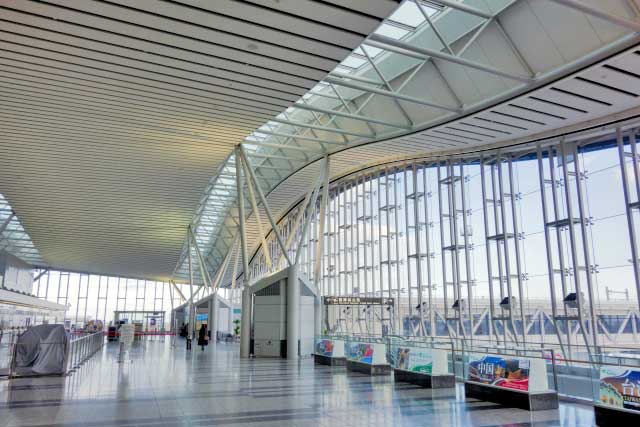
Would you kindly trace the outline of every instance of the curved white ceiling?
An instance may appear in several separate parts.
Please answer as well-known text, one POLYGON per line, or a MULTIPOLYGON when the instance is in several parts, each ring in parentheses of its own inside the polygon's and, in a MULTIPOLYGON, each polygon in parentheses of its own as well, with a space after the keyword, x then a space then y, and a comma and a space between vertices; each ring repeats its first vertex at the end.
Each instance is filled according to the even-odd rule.
MULTIPOLYGON (((5 194, 47 264, 56 268, 166 280, 183 257, 187 224, 198 230, 198 242, 214 272, 231 246, 237 215, 234 203, 232 148, 243 140, 273 208, 279 216, 301 197, 315 174, 315 160, 327 152, 332 154, 332 177, 340 176, 360 165, 444 152, 469 151, 481 146, 515 143, 637 107, 637 52, 628 49, 639 42, 639 9, 626 0, 601 2, 566 0, 445 0, 422 3, 421 20, 406 14, 388 29, 379 23, 397 8, 399 2, 385 0, 365 1, 252 0, 247 2, 192 0, 29 1, 1 0, 0 9, 0 192, 5 194)), ((250 217, 249 234, 253 248, 257 240, 257 229, 250 217)))
POLYGON ((0 11, 0 193, 4 194, 39 250, 45 264, 61 269, 114 274, 161 280, 169 278, 177 262, 188 225, 210 179, 231 150, 252 131, 296 101, 347 56, 399 3, 389 0, 360 1, 288 1, 120 0, 101 1, 51 0, 45 1, 1 0, 0 11))

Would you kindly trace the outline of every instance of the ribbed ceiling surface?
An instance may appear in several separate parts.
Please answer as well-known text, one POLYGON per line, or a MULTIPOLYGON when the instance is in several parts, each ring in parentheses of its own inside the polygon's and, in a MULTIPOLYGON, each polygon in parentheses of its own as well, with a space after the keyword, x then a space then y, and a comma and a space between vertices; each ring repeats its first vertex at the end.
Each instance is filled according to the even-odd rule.
POLYGON ((258 0, 247 2, 190 0, 172 1, 138 0, 96 1, 54 0, 44 2, 0 0, 0 192, 6 196, 47 264, 57 268, 167 280, 175 267, 188 225, 209 180, 234 145, 273 116, 287 108, 346 57, 397 5, 397 1, 278 1, 258 0))

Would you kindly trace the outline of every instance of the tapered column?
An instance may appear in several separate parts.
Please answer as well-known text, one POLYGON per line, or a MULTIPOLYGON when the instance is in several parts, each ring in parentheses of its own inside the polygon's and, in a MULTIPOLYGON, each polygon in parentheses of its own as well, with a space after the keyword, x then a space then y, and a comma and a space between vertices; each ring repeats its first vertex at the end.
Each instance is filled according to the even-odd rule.
POLYGON ((300 287, 298 277, 298 267, 296 263, 289 268, 287 284, 287 305, 286 318, 287 324, 286 328, 287 348, 287 359, 293 360, 298 358, 299 352, 298 344, 300 336, 300 287))
POLYGON ((239 214, 239 223, 241 242, 241 249, 243 269, 243 280, 244 284, 242 290, 242 302, 241 325, 240 336, 241 334, 240 347, 240 357, 244 358, 248 358, 250 354, 251 308, 252 310, 251 296, 249 288, 248 274, 249 270, 246 238, 245 229, 245 219, 244 196, 242 178, 242 167, 240 154, 240 150, 237 146, 235 154, 236 175, 237 195, 239 214))

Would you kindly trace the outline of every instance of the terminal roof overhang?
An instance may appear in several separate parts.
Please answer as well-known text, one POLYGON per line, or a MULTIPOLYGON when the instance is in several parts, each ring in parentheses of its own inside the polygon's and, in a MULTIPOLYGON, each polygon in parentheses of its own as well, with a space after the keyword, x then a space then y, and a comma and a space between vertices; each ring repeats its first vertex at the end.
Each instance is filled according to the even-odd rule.
MULTIPOLYGON (((1 144, 11 149, 10 172, 0 168, 0 183, 46 261, 55 267, 165 279, 177 264, 175 278, 186 278, 185 226, 190 223, 211 271, 216 271, 231 248, 238 228, 232 146, 244 141, 272 208, 280 216, 306 191, 315 174, 315 159, 332 152, 331 176, 339 176, 359 165, 434 153, 464 151, 528 138, 630 107, 635 101, 622 93, 612 109, 589 107, 571 116, 565 107, 555 121, 538 117, 540 105, 509 106, 509 100, 541 90, 638 43, 638 10, 631 1, 619 0, 599 4, 596 11, 575 0, 540 1, 510 0, 415 2, 393 2, 255 2, 153 1, 78 2, 59 0, 44 3, 2 1, 0 90, 13 94, 9 105, 21 111, 0 120, 10 123, 13 134, 3 133, 1 144), (239 65, 231 77, 219 61, 243 61, 246 56, 258 62, 239 65), (235 24, 214 30, 211 16, 226 17, 214 22, 235 24), (260 7, 261 14, 242 14, 238 9, 260 7), (275 22, 288 33, 284 38, 273 32, 275 22), (240 24, 254 26, 259 33, 242 32, 240 24), (223 32, 226 36, 211 42, 212 31, 223 32), (290 26, 281 26, 275 17, 289 19, 290 26), (268 76, 253 74, 266 68, 274 72, 268 76), (103 54, 114 64, 105 70, 103 54), (217 48, 236 56, 224 57, 217 48), (213 5, 224 10, 202 10, 213 5), (17 83, 9 70, 17 70, 17 83), (26 148, 13 142, 17 136, 26 148), (252 33, 251 40, 237 41, 252 33), (316 50, 320 42, 327 50, 316 50)), ((551 90, 579 96, 592 90, 601 76, 596 74, 551 90)), ((249 243, 255 248, 257 229, 249 218, 249 243)), ((633 52, 619 68, 633 70, 633 52)), ((615 79, 621 74, 606 68, 615 79)))

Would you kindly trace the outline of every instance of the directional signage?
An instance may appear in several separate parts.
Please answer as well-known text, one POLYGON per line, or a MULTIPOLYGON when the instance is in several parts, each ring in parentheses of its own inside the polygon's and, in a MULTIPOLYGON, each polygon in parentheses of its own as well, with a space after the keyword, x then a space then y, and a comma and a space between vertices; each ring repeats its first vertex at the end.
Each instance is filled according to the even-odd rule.
POLYGON ((376 297, 369 297, 347 296, 324 296, 324 305, 369 305, 394 306, 394 298, 376 297))

